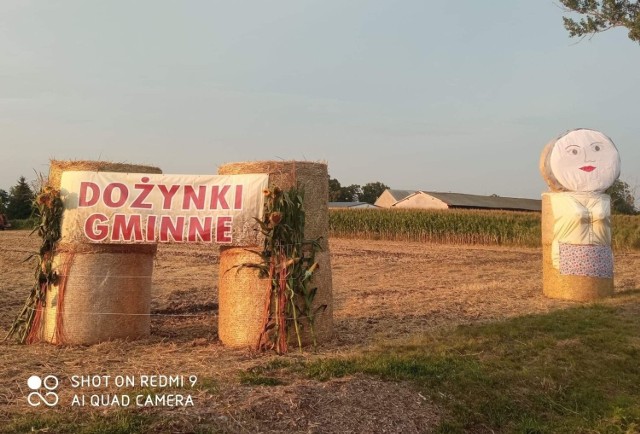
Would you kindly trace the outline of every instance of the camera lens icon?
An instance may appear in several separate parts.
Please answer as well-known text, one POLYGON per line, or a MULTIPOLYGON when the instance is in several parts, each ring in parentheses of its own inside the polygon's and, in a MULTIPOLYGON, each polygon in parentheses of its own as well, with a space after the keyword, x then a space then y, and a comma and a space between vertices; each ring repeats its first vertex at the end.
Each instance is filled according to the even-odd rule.
POLYGON ((27 384, 30 389, 32 390, 36 390, 40 389, 42 385, 42 381, 40 377, 35 375, 33 375, 27 380, 27 384))
POLYGON ((27 398, 29 405, 36 407, 41 405, 45 405, 49 407, 53 407, 57 405, 59 400, 59 395, 54 391, 59 387, 59 382, 58 378, 52 375, 48 375, 43 378, 33 374, 27 381, 27 385, 32 391, 27 398), (44 395, 40 392, 43 387, 46 391, 44 395))

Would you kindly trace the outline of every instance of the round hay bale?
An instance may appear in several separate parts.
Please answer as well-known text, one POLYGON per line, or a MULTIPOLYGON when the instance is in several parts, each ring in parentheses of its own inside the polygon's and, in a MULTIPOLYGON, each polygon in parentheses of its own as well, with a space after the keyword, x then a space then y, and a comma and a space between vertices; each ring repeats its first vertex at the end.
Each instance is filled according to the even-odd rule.
MULTIPOLYGON (((319 266, 310 284, 318 288, 312 308, 325 307, 316 313, 314 322, 316 339, 318 343, 329 341, 333 334, 332 289, 332 280, 328 238, 329 221, 328 216, 328 172, 327 165, 323 163, 288 161, 265 161, 225 164, 218 169, 218 174, 224 175, 260 173, 269 173, 269 186, 286 190, 297 185, 304 189, 305 239, 320 239, 321 251, 315 255, 319 266)), ((225 345, 233 347, 255 347, 262 329, 264 317, 264 308, 270 296, 268 280, 261 280, 256 270, 242 269, 237 273, 237 266, 243 263, 261 261, 260 256, 247 252, 245 247, 221 247, 220 253, 219 306, 219 337, 225 345)), ((307 345, 311 342, 308 328, 303 324, 303 339, 307 345)))
MULTIPOLYGON (((92 344, 119 338, 134 339, 148 336, 150 332, 150 310, 153 263, 158 245, 122 245, 79 243, 61 239, 54 255, 53 264, 60 277, 60 281, 48 290, 44 315, 43 336, 45 341, 58 344, 92 344)), ((161 173, 160 169, 148 166, 88 161, 62 161, 52 160, 48 183, 58 189, 64 171, 89 171, 139 173, 161 173)))
POLYGON ((161 168, 151 166, 99 161, 75 160, 71 161, 57 160, 50 160, 50 167, 48 179, 48 184, 55 188, 60 188, 62 173, 69 171, 82 171, 105 172, 132 173, 139 173, 162 174, 161 168))
POLYGON ((583 128, 568 131, 547 143, 542 152, 539 163, 539 170, 544 180, 553 192, 570 191, 596 191, 603 192, 617 179, 620 173, 620 159, 618 151, 614 143, 609 137, 598 131, 583 128))
POLYGON ((258 269, 246 267, 240 269, 238 265, 245 263, 255 263, 260 261, 259 254, 250 252, 243 248, 221 247, 220 251, 219 280, 219 325, 218 334, 221 341, 227 346, 236 347, 253 346, 258 342, 262 329, 262 322, 266 301, 270 294, 271 289, 269 279, 260 278, 258 269))
POLYGON ((551 191, 555 192, 566 191, 568 190, 557 180, 552 171, 550 161, 551 153, 557 141, 557 137, 546 144, 542 151, 539 163, 539 169, 543 179, 549 187, 551 191))
POLYGON ((543 294, 550 298, 578 301, 591 301, 600 299, 612 295, 614 290, 614 283, 613 278, 605 278, 586 276, 566 275, 562 275, 558 269, 553 266, 552 251, 552 246, 554 235, 553 229, 555 220, 552 209, 550 195, 555 193, 544 193, 542 196, 542 219, 541 223, 542 239, 543 265, 543 294))
POLYGON ((58 269, 68 268, 69 272, 64 285, 61 303, 57 299, 61 297, 60 285, 56 285, 47 294, 47 304, 45 310, 44 333, 45 340, 53 343, 92 344, 120 338, 127 339, 135 339, 148 336, 150 331, 150 316, 151 284, 155 246, 146 246, 136 252, 85 251, 81 253, 70 251, 57 253, 55 258, 58 269))

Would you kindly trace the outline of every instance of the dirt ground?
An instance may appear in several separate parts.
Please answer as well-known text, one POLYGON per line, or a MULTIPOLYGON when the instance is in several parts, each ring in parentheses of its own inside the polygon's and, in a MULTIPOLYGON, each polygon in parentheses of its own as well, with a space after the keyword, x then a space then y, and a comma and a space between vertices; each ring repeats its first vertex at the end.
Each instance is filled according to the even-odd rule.
MULTIPOLYGON (((27 378, 34 374, 59 376, 63 384, 73 375, 197 375, 200 388, 193 391, 194 407, 132 409, 167 416, 179 426, 197 428, 202 421, 220 430, 232 432, 426 432, 438 422, 440 410, 408 384, 389 382, 358 376, 323 382, 294 377, 277 386, 248 385, 240 383, 240 372, 276 359, 276 356, 224 348, 217 339, 217 252, 209 246, 164 245, 159 247, 153 279, 152 325, 151 338, 132 342, 116 341, 90 346, 69 346, 0 344, 0 423, 25 414, 41 415, 66 413, 81 419, 89 412, 104 414, 112 410, 63 406, 53 409, 31 408, 27 402, 27 378)), ((321 346, 315 354, 291 355, 286 359, 308 359, 354 353, 381 340, 405 337, 455 325, 489 321, 574 306, 578 303, 551 300, 542 297, 541 274, 541 253, 539 249, 441 245, 401 242, 331 239, 330 246, 332 259, 335 339, 321 346)), ((33 262, 22 262, 38 246, 38 239, 25 231, 0 231, 0 332, 4 336, 27 296, 33 281, 33 262)), ((616 252, 616 293, 640 288, 640 252, 616 252)), ((70 402, 73 391, 61 386, 59 393, 61 402, 70 402)), ((151 428, 156 431, 174 431, 169 424, 151 428)))

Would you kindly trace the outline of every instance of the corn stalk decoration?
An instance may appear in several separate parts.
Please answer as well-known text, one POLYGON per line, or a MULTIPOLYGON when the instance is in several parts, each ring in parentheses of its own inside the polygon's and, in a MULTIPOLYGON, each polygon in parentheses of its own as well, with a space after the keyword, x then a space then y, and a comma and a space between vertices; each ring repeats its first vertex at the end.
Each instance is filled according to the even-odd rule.
POLYGON ((61 235, 61 224, 64 206, 59 190, 44 184, 34 199, 34 216, 40 222, 33 230, 32 234, 37 232, 42 241, 39 251, 24 259, 27 261, 35 257, 38 261, 35 273, 35 282, 30 294, 5 339, 12 337, 16 338, 20 343, 32 343, 41 340, 44 308, 46 303, 46 296, 48 289, 59 281, 59 276, 53 269, 53 258, 56 245, 61 235))
POLYGON ((302 350, 302 338, 303 328, 307 327, 314 346, 316 342, 314 327, 314 315, 327 306, 314 307, 313 302, 318 288, 311 286, 312 275, 319 268, 314 256, 321 248, 318 240, 304 240, 305 214, 303 209, 304 191, 296 186, 285 192, 276 187, 264 191, 265 199, 264 215, 262 219, 256 219, 260 226, 260 231, 264 236, 263 250, 260 254, 262 260, 259 264, 251 263, 241 264, 238 268, 248 267, 259 269, 261 278, 266 278, 270 283, 265 303, 263 318, 263 328, 255 349, 262 350, 274 349, 279 355, 287 352, 290 339, 294 336, 299 349, 302 350))

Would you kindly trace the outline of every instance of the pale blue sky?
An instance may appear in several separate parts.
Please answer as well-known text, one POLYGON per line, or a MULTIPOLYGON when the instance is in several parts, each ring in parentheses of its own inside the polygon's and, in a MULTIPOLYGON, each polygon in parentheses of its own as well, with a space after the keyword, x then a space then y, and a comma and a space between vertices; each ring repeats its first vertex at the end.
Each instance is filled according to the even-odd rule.
POLYGON ((166 173, 209 174, 226 162, 271 159, 327 160, 331 176, 346 184, 381 181, 397 189, 416 189, 537 198, 545 188, 537 169, 539 155, 546 142, 567 129, 586 127, 601 130, 615 141, 622 158, 622 178, 634 186, 640 184, 640 124, 637 104, 640 99, 640 46, 627 38, 624 28, 613 30, 576 44, 562 27, 562 12, 552 0, 435 1, 427 0, 297 0, 279 1, 55 0, 3 0, 0 4, 0 188, 9 189, 21 174, 34 179, 34 171, 47 173, 49 159, 93 159, 157 165, 166 173))

